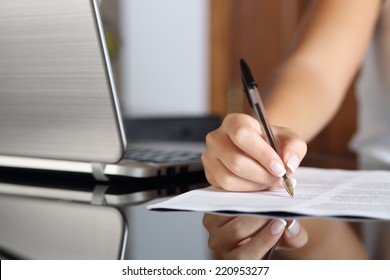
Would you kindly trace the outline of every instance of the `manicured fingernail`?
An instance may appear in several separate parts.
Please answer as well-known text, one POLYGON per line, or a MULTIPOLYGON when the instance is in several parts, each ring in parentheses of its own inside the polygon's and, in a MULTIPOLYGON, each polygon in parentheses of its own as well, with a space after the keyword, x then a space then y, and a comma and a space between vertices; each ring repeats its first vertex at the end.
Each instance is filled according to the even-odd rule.
POLYGON ((274 175, 278 177, 282 177, 286 172, 286 171, 283 165, 277 160, 272 160, 269 165, 270 169, 274 175))
POLYGON ((290 225, 289 225, 287 229, 288 229, 289 233, 293 236, 295 236, 299 234, 301 227, 299 222, 298 222, 294 219, 290 225))
POLYGON ((290 180, 292 184, 293 188, 295 188, 297 184, 297 180, 295 178, 291 178, 290 176, 290 180))
POLYGON ((281 219, 277 219, 272 222, 271 229, 271 234, 274 235, 278 235, 283 232, 287 224, 287 222, 285 220, 281 219))
POLYGON ((286 165, 288 166, 292 173, 296 173, 295 172, 299 165, 300 161, 297 155, 295 154, 294 154, 290 156, 288 160, 286 165))

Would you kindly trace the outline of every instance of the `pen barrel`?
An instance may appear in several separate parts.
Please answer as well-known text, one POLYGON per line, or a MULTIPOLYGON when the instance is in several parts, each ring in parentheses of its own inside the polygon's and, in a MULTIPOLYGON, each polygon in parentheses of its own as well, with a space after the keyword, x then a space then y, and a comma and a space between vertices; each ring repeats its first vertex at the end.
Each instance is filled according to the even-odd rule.
MULTIPOLYGON (((271 127, 268 122, 265 113, 264 105, 263 105, 259 91, 248 66, 243 59, 240 61, 241 67, 242 79, 244 87, 245 92, 247 95, 249 103, 254 109, 260 123, 265 139, 268 143, 275 151, 279 155, 281 154, 277 143, 273 133, 271 127)), ((286 172, 283 176, 283 181, 285 188, 289 195, 293 198, 294 196, 294 190, 291 181, 286 172)))
POLYGON ((263 132, 265 136, 265 138, 269 145, 279 154, 279 148, 276 141, 275 137, 273 133, 270 125, 267 120, 267 118, 265 114, 265 111, 264 106, 261 99, 260 100, 260 95, 256 87, 255 87, 248 89, 248 91, 250 100, 254 105, 254 109, 255 113, 258 118, 263 132))

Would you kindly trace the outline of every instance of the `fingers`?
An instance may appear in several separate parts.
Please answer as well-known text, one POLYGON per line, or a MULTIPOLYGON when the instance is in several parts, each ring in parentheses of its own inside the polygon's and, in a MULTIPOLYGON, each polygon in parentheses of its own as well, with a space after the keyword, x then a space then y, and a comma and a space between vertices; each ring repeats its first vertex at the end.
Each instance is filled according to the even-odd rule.
POLYGON ((210 249, 220 253, 225 253, 237 247, 237 245, 253 235, 267 224, 269 220, 267 219, 251 216, 243 216, 235 217, 216 215, 209 214, 205 214, 203 219, 203 223, 204 227, 208 230, 209 234, 209 245, 210 249))
POLYGON ((274 128, 279 139, 281 144, 282 158, 288 168, 290 173, 294 173, 300 164, 302 160, 306 154, 307 150, 307 146, 306 142, 299 138, 296 134, 289 130, 284 128, 274 128))
MULTIPOLYGON (((210 154, 207 148, 202 157, 206 177, 209 183, 216 187, 222 188, 229 191, 257 191, 266 189, 270 186, 279 187, 278 183, 279 179, 273 176, 271 176, 260 166, 253 166, 259 164, 252 164, 254 161, 247 157, 242 157, 242 166, 244 167, 249 166, 245 171, 243 169, 242 173, 233 167, 227 167, 222 160, 210 154)), ((227 160, 228 164, 231 160, 227 160)))
POLYGON ((234 249, 224 254, 224 258, 229 259, 262 259, 267 252, 274 246, 275 246, 283 234, 286 226, 286 221, 281 219, 274 220, 270 220, 265 227, 260 230, 253 236, 248 238, 242 242, 234 249))
POLYGON ((262 134, 259 122, 253 118, 247 115, 237 114, 231 114, 226 117, 222 125, 222 127, 226 132, 233 144, 239 148, 244 153, 259 163, 272 174, 277 177, 280 177, 286 173, 284 165, 279 156, 275 151, 262 136, 262 134))
POLYGON ((261 259, 278 241, 283 234, 287 224, 287 222, 283 220, 270 220, 263 218, 251 216, 244 216, 234 217, 205 214, 203 221, 205 227, 209 233, 209 248, 218 253, 225 259, 261 259))
POLYGON ((278 246, 277 247, 278 250, 288 250, 297 249, 302 247, 307 244, 308 240, 308 235, 306 230, 301 224, 299 221, 294 219, 294 220, 288 222, 286 229, 280 242, 278 246))
POLYGON ((284 175, 286 171, 293 174, 299 165, 306 152, 306 143, 295 134, 286 129, 278 128, 273 128, 281 148, 283 161, 263 138, 259 122, 250 116, 242 114, 230 114, 225 119, 221 127, 207 135, 206 140, 207 148, 202 156, 202 161, 204 166, 207 179, 214 186, 233 191, 255 191, 267 189, 279 189, 281 184, 280 176, 284 175))
POLYGON ((203 220, 203 224, 209 233, 209 237, 208 244, 211 249, 226 259, 260 259, 277 243, 277 250, 291 250, 303 247, 308 241, 308 235, 306 230, 298 220, 287 221, 280 219, 270 220, 265 218, 252 216, 239 216, 235 217, 210 214, 205 214, 203 220))

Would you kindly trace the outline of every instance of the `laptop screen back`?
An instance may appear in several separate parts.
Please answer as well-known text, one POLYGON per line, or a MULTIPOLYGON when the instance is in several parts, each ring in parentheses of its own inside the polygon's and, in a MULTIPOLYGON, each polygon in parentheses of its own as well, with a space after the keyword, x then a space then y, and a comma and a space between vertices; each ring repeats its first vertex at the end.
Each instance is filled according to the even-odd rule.
POLYGON ((116 162, 121 158, 125 145, 125 141, 110 65, 101 27, 101 23, 96 0, 0 0, 0 154, 4 155, 109 163, 116 162))

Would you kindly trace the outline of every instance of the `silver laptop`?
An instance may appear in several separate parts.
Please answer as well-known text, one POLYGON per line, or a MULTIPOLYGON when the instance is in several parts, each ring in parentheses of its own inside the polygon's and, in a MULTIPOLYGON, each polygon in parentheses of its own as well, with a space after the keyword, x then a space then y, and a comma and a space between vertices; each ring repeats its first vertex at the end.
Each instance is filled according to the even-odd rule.
POLYGON ((137 177, 149 177, 202 170, 200 155, 204 148, 204 144, 186 143, 159 143, 127 144, 118 101, 115 89, 115 83, 105 42, 98 0, 0 0, 0 166, 75 172, 92 173, 97 180, 107 180, 110 175, 137 177), (128 160, 125 156, 129 150, 135 151, 137 158, 128 160), (148 154, 148 159, 140 158, 148 154), (143 148, 141 152, 134 148, 143 148))

